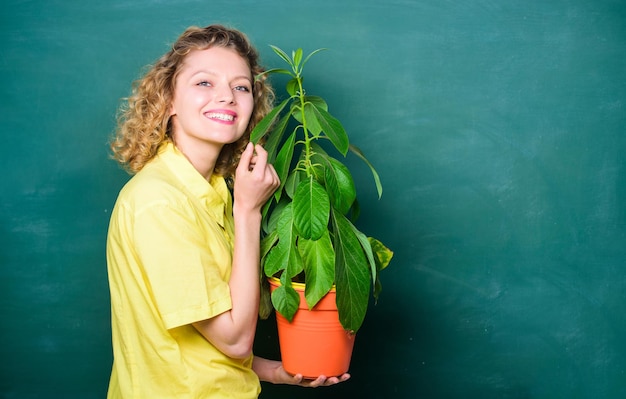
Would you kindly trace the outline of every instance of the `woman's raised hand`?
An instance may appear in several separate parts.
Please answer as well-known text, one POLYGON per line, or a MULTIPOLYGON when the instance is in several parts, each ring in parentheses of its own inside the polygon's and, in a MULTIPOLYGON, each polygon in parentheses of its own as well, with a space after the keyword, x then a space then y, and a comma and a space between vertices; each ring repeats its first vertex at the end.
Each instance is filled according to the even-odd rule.
POLYGON ((244 207, 251 210, 260 210, 265 203, 280 185, 280 180, 273 166, 267 162, 268 154, 262 146, 249 143, 242 154, 235 174, 234 195, 234 200, 235 206, 244 207))

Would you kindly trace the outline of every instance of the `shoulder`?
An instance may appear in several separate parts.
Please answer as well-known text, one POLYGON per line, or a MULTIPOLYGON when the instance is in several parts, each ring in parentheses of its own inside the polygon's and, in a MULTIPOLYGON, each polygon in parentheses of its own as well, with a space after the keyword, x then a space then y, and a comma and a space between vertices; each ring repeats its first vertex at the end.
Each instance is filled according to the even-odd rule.
POLYGON ((157 163, 150 163, 130 179, 121 190, 118 196, 117 204, 137 210, 144 208, 158 206, 170 206, 188 202, 187 198, 182 188, 180 183, 164 165, 157 163))

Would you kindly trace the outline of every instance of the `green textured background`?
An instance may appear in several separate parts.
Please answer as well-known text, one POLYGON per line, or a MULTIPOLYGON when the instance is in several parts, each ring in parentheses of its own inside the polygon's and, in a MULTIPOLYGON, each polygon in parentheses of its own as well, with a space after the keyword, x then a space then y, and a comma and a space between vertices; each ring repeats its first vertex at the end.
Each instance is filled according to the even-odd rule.
MULTIPOLYGON (((240 1, 4 1, 0 17, 0 168, 3 172, 0 196, 0 398, 103 398, 111 365, 109 303, 104 250, 108 217, 118 191, 128 177, 108 157, 106 143, 113 128, 116 107, 144 66, 158 58, 185 27, 220 22, 245 30, 260 50, 267 67, 280 66, 268 44, 288 49, 329 47, 309 64, 308 89, 327 98, 332 112, 342 120, 354 143, 361 147, 382 175, 385 192, 378 202, 368 171, 352 158, 363 211, 359 226, 387 243, 397 254, 383 277, 384 290, 378 304, 371 307, 356 344, 349 382, 333 388, 312 390, 264 385, 264 398, 611 398, 626 398, 626 3, 608 0, 500 1, 240 1)), ((277 355, 273 320, 260 324, 256 352, 270 356, 277 355)))

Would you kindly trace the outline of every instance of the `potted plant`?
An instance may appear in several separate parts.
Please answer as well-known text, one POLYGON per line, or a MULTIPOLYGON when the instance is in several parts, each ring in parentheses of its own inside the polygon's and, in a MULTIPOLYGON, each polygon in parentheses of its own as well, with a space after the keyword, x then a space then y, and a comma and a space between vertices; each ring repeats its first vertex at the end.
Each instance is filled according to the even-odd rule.
MULTIPOLYGON (((290 56, 278 47, 270 47, 290 68, 269 69, 264 74, 284 74, 290 77, 286 85, 287 98, 274 107, 265 118, 260 121, 251 134, 251 141, 265 140, 265 147, 281 181, 281 186, 263 209, 263 238, 261 244, 262 286, 261 317, 267 318, 273 307, 277 312, 282 359, 288 372, 302 372, 302 366, 295 366, 291 369, 280 324, 292 324, 310 310, 322 313, 329 305, 336 312, 326 317, 337 325, 329 328, 344 341, 349 363, 355 333, 362 326, 371 294, 376 300, 380 292, 379 272, 389 264, 393 253, 377 239, 365 235, 353 224, 360 211, 351 171, 337 157, 329 154, 324 145, 344 157, 351 152, 364 161, 371 171, 379 198, 382 194, 382 186, 376 170, 357 147, 351 144, 342 123, 329 113, 326 101, 318 96, 309 95, 303 85, 303 69, 308 60, 323 49, 317 49, 304 58, 302 49, 294 50, 290 56), (272 286, 269 290, 268 279, 272 286)), ((311 357, 329 358, 339 349, 329 344, 330 338, 315 339, 321 348, 305 344, 309 352, 303 356, 307 365, 313 367, 311 357)), ((348 370, 345 361, 341 369, 312 369, 308 376, 337 375, 348 370)), ((308 334, 298 330, 290 336, 297 339, 308 334)))

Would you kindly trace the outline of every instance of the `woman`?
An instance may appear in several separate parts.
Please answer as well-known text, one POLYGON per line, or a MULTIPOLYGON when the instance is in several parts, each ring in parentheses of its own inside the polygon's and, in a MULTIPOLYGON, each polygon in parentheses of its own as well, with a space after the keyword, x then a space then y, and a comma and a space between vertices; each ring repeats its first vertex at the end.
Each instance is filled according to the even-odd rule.
POLYGON ((257 52, 241 32, 217 25, 204 28, 191 27, 181 35, 171 49, 134 85, 132 94, 120 113, 118 129, 111 146, 114 156, 133 176, 120 193, 111 217, 107 243, 107 257, 112 309, 112 331, 114 359, 108 398, 254 398, 260 394, 260 381, 316 387, 346 381, 350 375, 304 381, 301 375, 286 374, 280 362, 254 357, 252 351, 259 304, 259 237, 262 206, 280 184, 279 180, 262 147, 248 142, 252 128, 271 108, 273 98, 270 86, 264 79, 253 79, 262 71, 257 52), (232 198, 226 181, 232 182, 232 198))

